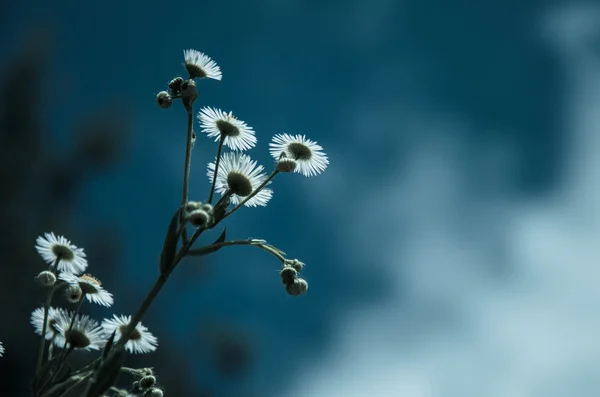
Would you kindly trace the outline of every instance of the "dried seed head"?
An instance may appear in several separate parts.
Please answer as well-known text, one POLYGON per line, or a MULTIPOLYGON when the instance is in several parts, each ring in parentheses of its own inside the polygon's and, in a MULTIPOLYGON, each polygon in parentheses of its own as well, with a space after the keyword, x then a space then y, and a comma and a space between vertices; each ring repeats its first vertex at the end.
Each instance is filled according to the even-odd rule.
POLYGON ((71 285, 65 289, 65 296, 67 300, 68 301, 72 303, 78 303, 82 297, 83 293, 82 288, 78 285, 71 285))
POLYGON ((190 106, 194 101, 197 98, 198 94, 195 81, 192 79, 188 79, 183 82, 181 88, 181 94, 183 103, 187 106, 190 106))
POLYGON ((53 272, 49 271, 41 271, 36 278, 36 279, 41 285, 45 287, 49 287, 53 286, 56 282, 56 276, 53 272))
POLYGON ((156 379, 154 376, 150 375, 149 376, 145 376, 140 379, 139 384, 142 389, 147 389, 153 387, 156 383, 156 379))
POLYGON ((286 285, 293 283, 297 276, 297 272, 293 267, 289 266, 284 266, 280 272, 280 275, 282 279, 282 282, 286 285))
POLYGON ((170 107, 172 103, 172 98, 170 94, 166 91, 162 91, 158 93, 156 98, 157 102, 160 107, 165 109, 170 107))
POLYGON ((293 172, 296 168, 297 164, 296 160, 295 160, 291 158, 283 157, 278 160, 278 161, 276 166, 278 171, 283 172, 293 172))
POLYGON ((296 296, 303 294, 307 291, 308 287, 307 283, 304 279, 300 278, 296 278, 293 283, 291 283, 286 285, 286 289, 287 293, 291 295, 296 296))

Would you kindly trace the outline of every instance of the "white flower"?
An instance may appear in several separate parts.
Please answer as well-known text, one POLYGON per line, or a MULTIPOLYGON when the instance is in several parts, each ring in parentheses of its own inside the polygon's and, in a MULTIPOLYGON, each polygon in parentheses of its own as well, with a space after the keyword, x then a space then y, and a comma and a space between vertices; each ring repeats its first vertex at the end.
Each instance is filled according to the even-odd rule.
POLYGON ((191 78, 204 78, 204 77, 217 80, 221 80, 222 74, 219 66, 210 57, 199 51, 191 49, 184 50, 185 66, 191 78))
MULTIPOLYGON (((145 326, 140 323, 138 323, 135 328, 130 339, 125 343, 125 349, 132 353, 148 353, 156 350, 158 344, 157 342, 157 338, 152 335, 145 326)), ((113 315, 113 319, 103 319, 102 326, 106 336, 109 337, 115 331, 115 341, 119 340, 125 331, 132 317, 121 315, 122 316, 113 315)))
POLYGON ((271 155, 277 160, 279 160, 283 152, 286 157, 296 160, 297 165, 294 171, 302 174, 308 177, 319 174, 324 171, 329 163, 327 156, 323 152, 321 146, 299 134, 294 136, 285 133, 283 134, 276 134, 273 138, 273 142, 269 143, 271 155))
POLYGON ((224 140, 223 144, 229 147, 233 150, 243 151, 254 147, 257 141, 254 130, 245 123, 232 115, 232 112, 226 113, 219 109, 207 107, 203 107, 198 113, 198 117, 202 130, 210 137, 218 141, 223 134, 224 140))
POLYGON ((78 276, 68 273, 61 273, 59 278, 71 285, 78 285, 81 289, 88 301, 107 307, 110 307, 114 302, 112 294, 107 291, 101 286, 101 282, 97 279, 88 274, 80 276, 78 276))
MULTIPOLYGON (((259 165, 247 155, 236 152, 228 152, 221 156, 215 185, 215 189, 218 193, 223 194, 228 191, 232 191, 231 202, 236 205, 253 192, 268 177, 263 172, 263 166, 259 165)), ((267 202, 271 199, 273 193, 272 189, 264 188, 244 204, 249 207, 262 206, 266 206, 267 202)), ((212 183, 215 168, 215 163, 209 163, 207 175, 212 183)))
POLYGON ((0 342, 0 357, 2 357, 5 350, 2 344, 2 342, 0 342))
POLYGON ((62 348, 66 339, 68 348, 72 347, 76 349, 91 350, 100 350, 106 342, 103 330, 99 325, 97 321, 86 315, 77 315, 70 330, 69 329, 72 318, 72 314, 68 316, 60 317, 60 321, 56 322, 56 328, 59 332, 61 339, 55 338, 53 343, 62 348))
MULTIPOLYGON (((59 323, 69 322, 73 314, 65 309, 59 308, 49 307, 48 312, 46 331, 45 338, 48 340, 55 339, 56 344, 62 347, 64 343, 64 339, 61 335, 60 331, 57 327, 58 322, 59 323)), ((31 322, 37 334, 41 335, 43 330, 44 308, 41 307, 34 310, 31 315, 31 322)))
POLYGON ((58 259, 57 270, 64 271, 75 274, 79 274, 86 270, 88 264, 85 253, 82 248, 78 248, 63 236, 56 236, 52 233, 45 233, 45 238, 41 236, 37 238, 35 247, 38 252, 47 263, 53 266, 58 259))

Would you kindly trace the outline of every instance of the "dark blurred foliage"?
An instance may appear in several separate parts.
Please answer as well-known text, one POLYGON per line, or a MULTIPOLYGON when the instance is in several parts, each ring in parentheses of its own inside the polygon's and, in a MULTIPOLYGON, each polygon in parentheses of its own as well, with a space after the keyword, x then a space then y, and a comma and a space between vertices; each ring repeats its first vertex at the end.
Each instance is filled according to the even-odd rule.
MULTIPOLYGON (((0 339, 7 350, 0 362, 0 397, 29 396, 29 384, 33 376, 39 340, 29 323, 30 313, 44 301, 44 290, 34 282, 34 277, 46 266, 34 249, 35 239, 44 232, 53 231, 70 239, 77 245, 85 248, 90 263, 101 263, 105 278, 115 278, 121 255, 122 240, 113 224, 91 224, 76 211, 81 205, 79 197, 90 179, 115 165, 127 155, 127 140, 131 131, 127 109, 120 105, 95 110, 86 115, 74 115, 68 137, 73 146, 66 149, 54 140, 57 134, 49 128, 44 116, 47 109, 53 110, 57 107, 54 95, 47 95, 51 79, 47 68, 52 62, 53 45, 50 32, 40 29, 3 65, 0 86, 0 201, 2 265, 0 311, 2 318, 0 325, 0 339)), ((198 391, 198 378, 192 375, 187 363, 179 358, 175 348, 170 349, 169 341, 162 338, 157 352, 151 355, 129 356, 125 364, 130 367, 154 367, 160 383, 168 396, 202 395, 208 397, 216 394, 198 391)), ((249 363, 249 349, 242 335, 227 331, 213 338, 201 341, 212 346, 205 351, 212 355, 203 358, 221 372, 234 377, 244 373, 249 363)), ((75 366, 97 357, 92 353, 73 356, 75 366)), ((59 295, 53 304, 66 305, 59 295)), ((112 291, 117 299, 126 291, 112 291)), ((126 386, 129 379, 122 375, 121 380, 126 386)))

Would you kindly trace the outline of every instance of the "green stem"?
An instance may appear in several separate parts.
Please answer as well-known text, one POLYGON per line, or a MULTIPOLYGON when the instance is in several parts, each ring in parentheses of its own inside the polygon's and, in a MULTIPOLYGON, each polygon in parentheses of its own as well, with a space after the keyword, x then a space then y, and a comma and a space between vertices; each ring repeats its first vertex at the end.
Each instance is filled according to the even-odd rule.
MULTIPOLYGON (((41 339, 38 353, 38 357, 36 367, 36 373, 40 370, 42 364, 45 346, 46 335, 48 318, 48 313, 53 294, 57 284, 47 288, 49 289, 46 296, 46 300, 44 306, 44 315, 43 322, 41 339)), ((49 266, 49 271, 51 271, 56 275, 52 268, 56 268, 62 256, 58 255, 55 259, 54 264, 49 266)))
POLYGON ((215 168, 213 177, 212 184, 208 200, 207 203, 211 204, 213 196, 216 183, 217 175, 219 167, 222 149, 225 137, 223 133, 220 136, 220 140, 218 148, 216 160, 215 164, 215 168))
MULTIPOLYGON (((186 205, 188 201, 189 189, 189 182, 191 163, 192 148, 193 134, 193 109, 191 104, 185 106, 187 113, 187 133, 186 150, 184 168, 184 178, 182 192, 182 206, 185 210, 186 205)), ((187 239, 187 231, 184 226, 182 233, 182 238, 184 244, 187 239)), ((184 223, 183 215, 184 211, 182 211, 180 218, 181 222, 184 223)))

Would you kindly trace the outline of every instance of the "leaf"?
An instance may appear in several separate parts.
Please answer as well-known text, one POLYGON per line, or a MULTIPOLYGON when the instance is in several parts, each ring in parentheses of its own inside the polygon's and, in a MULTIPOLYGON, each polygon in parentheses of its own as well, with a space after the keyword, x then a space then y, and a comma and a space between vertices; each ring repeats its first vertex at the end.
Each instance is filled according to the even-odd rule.
POLYGON ((226 238, 226 228, 224 228, 224 229, 220 236, 210 245, 194 250, 190 250, 188 251, 188 255, 199 256, 207 255, 208 254, 217 251, 223 247, 223 246, 214 246, 217 244, 224 242, 226 238))
POLYGON ((178 239, 177 231, 179 222, 179 218, 181 209, 181 206, 175 213, 172 218, 169 225, 161 253, 160 267, 159 267, 161 275, 167 273, 171 268, 175 257, 178 239))

